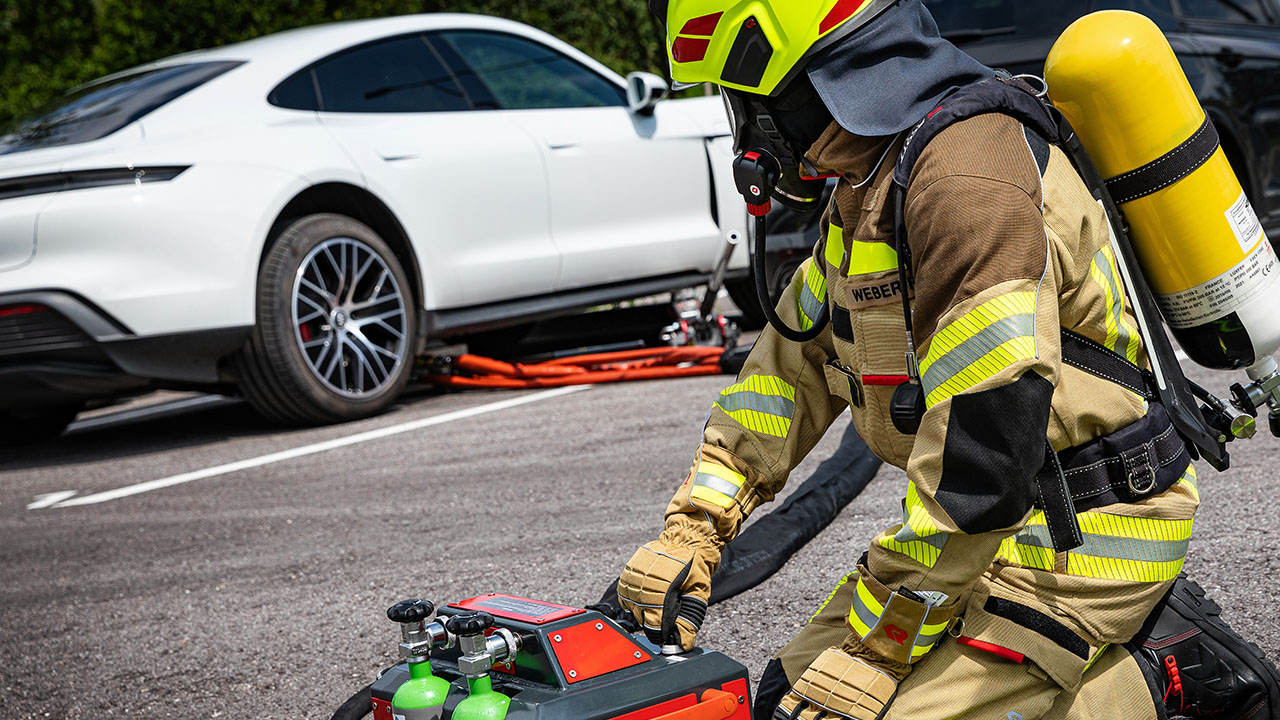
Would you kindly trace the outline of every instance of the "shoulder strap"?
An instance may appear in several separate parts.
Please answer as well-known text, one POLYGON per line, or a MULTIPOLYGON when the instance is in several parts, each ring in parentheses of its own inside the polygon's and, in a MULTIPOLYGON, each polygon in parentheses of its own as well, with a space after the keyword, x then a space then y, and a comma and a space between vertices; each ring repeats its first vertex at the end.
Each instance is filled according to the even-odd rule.
POLYGON ((1019 78, 991 77, 966 85, 949 95, 910 132, 899 155, 894 172, 894 183, 902 189, 906 188, 916 162, 930 141, 948 127, 961 121, 980 115, 994 113, 1004 114, 1018 120, 1051 143, 1057 143, 1059 139, 1058 128, 1047 105, 1030 85, 1019 78))

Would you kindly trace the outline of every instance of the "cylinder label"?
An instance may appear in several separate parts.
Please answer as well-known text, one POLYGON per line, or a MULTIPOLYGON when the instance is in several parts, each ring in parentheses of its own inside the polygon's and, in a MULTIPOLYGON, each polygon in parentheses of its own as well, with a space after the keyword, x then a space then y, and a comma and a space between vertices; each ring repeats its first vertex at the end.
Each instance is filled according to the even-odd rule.
POLYGON ((1176 329, 1190 328, 1221 318, 1237 310, 1269 290, 1280 277, 1280 264, 1270 243, 1262 233, 1260 240, 1244 260, 1223 274, 1205 283, 1174 294, 1155 296, 1168 325, 1176 329))
POLYGON ((1226 218, 1234 233, 1243 253, 1248 254, 1263 234, 1263 229, 1260 221, 1243 190, 1240 197, 1225 213, 1226 218))

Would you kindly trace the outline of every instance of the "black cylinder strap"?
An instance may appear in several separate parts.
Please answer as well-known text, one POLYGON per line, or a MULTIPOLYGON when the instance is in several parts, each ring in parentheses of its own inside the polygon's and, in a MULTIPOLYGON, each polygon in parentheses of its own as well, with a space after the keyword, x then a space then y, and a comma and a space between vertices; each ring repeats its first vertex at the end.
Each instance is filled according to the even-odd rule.
POLYGON ((1134 170, 1105 180, 1105 184, 1117 206, 1150 195, 1175 183, 1192 173, 1210 159, 1220 145, 1219 136, 1210 118, 1206 115, 1204 122, 1192 136, 1161 157, 1134 170))

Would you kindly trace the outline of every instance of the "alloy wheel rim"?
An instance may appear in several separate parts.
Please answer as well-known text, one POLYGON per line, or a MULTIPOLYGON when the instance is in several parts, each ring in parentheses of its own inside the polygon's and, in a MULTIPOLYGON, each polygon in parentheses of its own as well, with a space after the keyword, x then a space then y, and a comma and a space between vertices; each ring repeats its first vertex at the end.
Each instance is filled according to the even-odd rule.
POLYGON ((358 399, 376 395, 390 384, 408 355, 405 300, 403 293, 387 263, 366 243, 348 236, 326 239, 306 255, 295 274, 291 302, 294 337, 311 373, 329 389, 344 397, 358 399))

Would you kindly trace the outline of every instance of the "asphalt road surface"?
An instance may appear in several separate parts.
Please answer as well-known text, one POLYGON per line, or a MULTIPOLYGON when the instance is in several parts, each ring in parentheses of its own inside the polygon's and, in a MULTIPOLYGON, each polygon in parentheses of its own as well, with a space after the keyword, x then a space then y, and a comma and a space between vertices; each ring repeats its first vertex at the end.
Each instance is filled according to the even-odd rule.
MULTIPOLYGON (((58 442, 0 452, 0 715, 7 718, 322 718, 393 659, 399 630, 384 618, 387 605, 415 595, 446 603, 493 590, 576 605, 593 602, 637 545, 657 536, 663 507, 686 471, 708 408, 726 378, 711 377, 596 387, 569 392, 527 391, 408 396, 391 412, 363 422, 317 429, 283 430, 269 426, 241 403, 213 398, 163 397, 89 417, 58 442)), ((1280 441, 1266 436, 1235 445, 1235 469, 1225 477, 1201 469, 1203 501, 1187 566, 1238 629, 1280 660, 1280 503, 1276 502, 1280 441)), ((712 608, 701 641, 743 661, 757 678, 768 656, 801 626, 878 530, 895 522, 905 481, 900 471, 884 467, 870 487, 784 569, 760 587, 712 608)), ((793 488, 833 451, 849 418, 845 414, 796 474, 793 488)), ((1200 371, 1196 376, 1222 392, 1231 380, 1200 371)))

